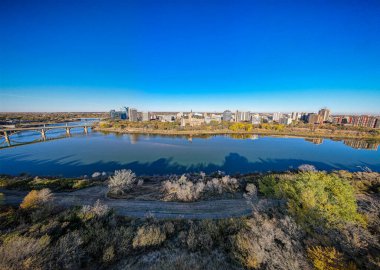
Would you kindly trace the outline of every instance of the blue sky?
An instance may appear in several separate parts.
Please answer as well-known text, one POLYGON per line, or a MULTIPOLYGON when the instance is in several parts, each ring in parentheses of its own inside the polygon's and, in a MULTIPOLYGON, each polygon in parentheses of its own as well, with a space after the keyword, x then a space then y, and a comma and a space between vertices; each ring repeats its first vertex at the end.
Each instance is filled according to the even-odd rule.
POLYGON ((314 111, 326 106, 338 113, 380 113, 380 1, 375 1, 168 1, 127 0, 123 1, 72 0, 28 1, 1 0, 0 8, 0 111, 105 111, 123 106, 131 106, 143 110, 178 111, 182 110, 217 111, 238 109, 263 112, 272 111, 314 111))

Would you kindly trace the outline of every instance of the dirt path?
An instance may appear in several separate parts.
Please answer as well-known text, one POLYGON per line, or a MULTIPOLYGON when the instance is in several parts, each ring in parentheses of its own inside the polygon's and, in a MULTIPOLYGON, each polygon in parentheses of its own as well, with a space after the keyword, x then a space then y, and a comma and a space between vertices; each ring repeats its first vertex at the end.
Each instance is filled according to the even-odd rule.
MULTIPOLYGON (((245 199, 231 199, 208 201, 203 201, 187 203, 177 202, 151 201, 111 199, 105 197, 107 187, 96 186, 73 192, 66 192, 54 193, 54 203, 65 206, 84 205, 90 205, 99 200, 115 210, 117 214, 132 217, 140 217, 153 216, 157 218, 177 218, 200 219, 207 219, 224 218, 246 216, 252 212, 252 201, 245 199)), ((4 204, 19 205, 27 192, 21 191, 16 191, 0 189, 0 193, 4 193, 4 204)), ((261 207, 272 203, 267 200, 260 200, 254 205, 261 207)))

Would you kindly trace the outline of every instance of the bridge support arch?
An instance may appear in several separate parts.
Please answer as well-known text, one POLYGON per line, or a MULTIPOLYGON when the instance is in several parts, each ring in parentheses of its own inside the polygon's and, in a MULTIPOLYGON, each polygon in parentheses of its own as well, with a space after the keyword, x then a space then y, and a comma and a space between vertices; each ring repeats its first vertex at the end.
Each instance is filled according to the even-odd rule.
POLYGON ((7 131, 4 131, 4 133, 5 141, 6 141, 9 146, 10 144, 10 140, 9 135, 7 131))
POLYGON ((41 129, 41 135, 43 140, 45 141, 46 139, 46 133, 45 129, 41 129))

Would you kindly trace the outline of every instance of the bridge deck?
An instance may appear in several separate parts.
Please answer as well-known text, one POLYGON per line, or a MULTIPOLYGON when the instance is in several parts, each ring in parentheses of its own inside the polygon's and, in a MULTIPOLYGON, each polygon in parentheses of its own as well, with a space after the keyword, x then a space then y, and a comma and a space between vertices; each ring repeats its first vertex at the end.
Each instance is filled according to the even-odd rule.
POLYGON ((21 131, 35 130, 39 130, 46 129, 44 130, 59 129, 63 129, 70 128, 68 129, 75 128, 81 128, 90 127, 93 125, 77 125, 67 126, 63 125, 65 126, 43 126, 37 127, 19 128, 14 128, 4 129, 0 129, 0 132, 4 132, 21 131))

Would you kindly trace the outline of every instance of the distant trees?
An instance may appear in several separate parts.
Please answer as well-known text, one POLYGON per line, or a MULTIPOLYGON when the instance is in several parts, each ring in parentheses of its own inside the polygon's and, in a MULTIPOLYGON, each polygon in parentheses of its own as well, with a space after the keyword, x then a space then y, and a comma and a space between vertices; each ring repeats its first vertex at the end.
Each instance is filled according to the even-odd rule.
POLYGON ((130 170, 122 169, 124 170, 116 170, 113 176, 112 175, 109 179, 108 188, 109 186, 109 192, 118 195, 123 194, 127 191, 131 189, 136 182, 136 175, 130 170))
POLYGON ((248 132, 253 130, 253 125, 249 123, 245 123, 237 122, 239 123, 235 123, 230 126, 229 129, 233 131, 246 131, 248 132))

